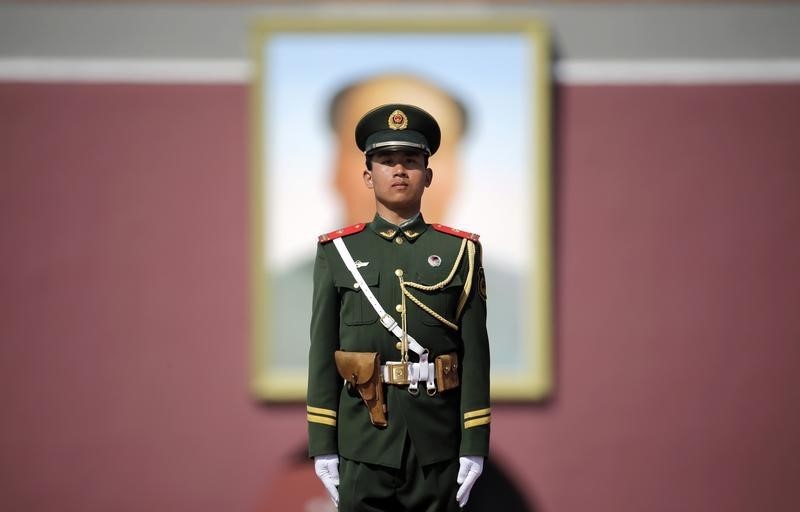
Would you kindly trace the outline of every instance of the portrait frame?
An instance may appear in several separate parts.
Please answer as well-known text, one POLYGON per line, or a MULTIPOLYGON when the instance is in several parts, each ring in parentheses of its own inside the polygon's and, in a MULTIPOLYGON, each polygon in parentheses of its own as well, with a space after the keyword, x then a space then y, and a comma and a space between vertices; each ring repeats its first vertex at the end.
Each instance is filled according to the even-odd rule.
MULTIPOLYGON (((496 100, 492 104, 479 90, 460 93, 476 103, 477 120, 487 133, 501 133, 505 137, 482 140, 475 134, 469 146, 508 160, 498 164, 494 177, 474 177, 473 190, 488 190, 500 174, 516 185, 505 192, 492 188, 489 205, 502 199, 507 218, 485 205, 462 206, 454 226, 470 231, 478 224, 486 260, 498 246, 507 250, 505 263, 497 263, 495 276, 511 269, 504 285, 492 290, 492 267, 485 263, 490 321, 494 297, 514 297, 498 310, 513 310, 514 334, 508 348, 493 341, 493 325, 488 322, 492 359, 491 392, 492 400, 535 401, 547 398, 553 389, 552 310, 552 220, 550 50, 548 30, 538 18, 460 18, 428 16, 418 19, 379 16, 335 19, 314 19, 289 17, 257 19, 251 27, 250 38, 253 73, 250 92, 251 137, 250 210, 250 388, 257 399, 275 402, 301 401, 305 398, 307 369, 299 360, 308 353, 311 302, 307 292, 295 292, 306 285, 287 269, 306 260, 305 246, 313 256, 317 235, 345 225, 326 213, 335 210, 332 199, 311 191, 306 204, 319 204, 323 214, 307 212, 298 196, 316 185, 315 166, 328 166, 324 156, 308 157, 323 143, 324 122, 303 113, 314 106, 320 112, 322 103, 312 88, 329 79, 328 92, 357 77, 388 72, 378 64, 369 72, 369 58, 358 58, 362 48, 371 48, 374 56, 421 44, 431 61, 442 55, 440 66, 452 66, 440 71, 433 62, 404 64, 403 71, 446 82, 453 73, 471 73, 469 58, 456 63, 447 57, 458 49, 473 48, 478 52, 501 52, 500 57, 513 56, 507 76, 517 77, 512 87, 517 97, 487 80, 485 95, 496 100), (336 75, 353 62, 359 62, 350 78, 336 75), (296 295, 303 295, 308 301, 290 304, 296 295), (287 312, 299 312, 297 318, 287 316, 287 312), (473 220, 459 225, 461 217, 473 220), (514 155, 525 162, 513 162, 514 155)), ((489 67, 502 65, 488 53, 480 57, 489 67)), ((505 328, 509 320, 497 320, 495 327, 505 328)), ((462 88, 457 77, 449 85, 462 88)))

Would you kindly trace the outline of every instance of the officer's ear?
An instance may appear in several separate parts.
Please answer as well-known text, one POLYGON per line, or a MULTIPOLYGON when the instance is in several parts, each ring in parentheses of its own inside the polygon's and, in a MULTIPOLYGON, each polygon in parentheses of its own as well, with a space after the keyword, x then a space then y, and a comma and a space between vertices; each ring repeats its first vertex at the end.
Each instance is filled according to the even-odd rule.
POLYGON ((369 189, 373 189, 374 187, 372 179, 372 172, 369 170, 365 169, 363 172, 362 177, 367 188, 369 189))
POLYGON ((426 168, 425 175, 425 186, 426 188, 430 186, 432 182, 433 176, 433 170, 430 168, 426 168))

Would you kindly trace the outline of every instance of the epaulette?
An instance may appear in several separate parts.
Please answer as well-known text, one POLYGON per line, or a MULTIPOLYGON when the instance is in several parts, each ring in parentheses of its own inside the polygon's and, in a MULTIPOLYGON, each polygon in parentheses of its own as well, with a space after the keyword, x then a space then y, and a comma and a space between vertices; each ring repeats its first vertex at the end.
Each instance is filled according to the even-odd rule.
POLYGON ((319 242, 326 242, 331 241, 337 238, 357 233, 361 231, 366 227, 366 223, 359 223, 336 230, 319 236, 318 238, 319 242))
POLYGON ((480 239, 480 235, 468 232, 454 228, 439 224, 430 224, 435 230, 455 236, 468 239, 476 242, 480 239))

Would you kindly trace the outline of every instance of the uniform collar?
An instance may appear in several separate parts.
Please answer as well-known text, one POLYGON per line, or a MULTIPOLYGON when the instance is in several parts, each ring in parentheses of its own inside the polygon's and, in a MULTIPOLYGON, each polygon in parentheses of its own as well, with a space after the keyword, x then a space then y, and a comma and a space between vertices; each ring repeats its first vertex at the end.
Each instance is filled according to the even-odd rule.
POLYGON ((414 217, 405 222, 400 226, 391 223, 376 213, 376 214, 369 226, 372 230, 382 238, 388 240, 393 240, 401 232, 405 239, 412 242, 418 238, 426 230, 428 226, 425 222, 421 212, 414 217))

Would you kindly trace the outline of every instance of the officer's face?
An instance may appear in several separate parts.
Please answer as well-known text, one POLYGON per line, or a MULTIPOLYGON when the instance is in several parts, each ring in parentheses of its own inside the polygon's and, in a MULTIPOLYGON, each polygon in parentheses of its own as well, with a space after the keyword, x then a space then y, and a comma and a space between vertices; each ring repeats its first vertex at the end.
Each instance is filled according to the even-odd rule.
POLYGON ((448 223, 448 214, 460 182, 459 175, 461 150, 460 139, 463 128, 463 119, 453 100, 439 89, 408 75, 387 74, 369 80, 356 87, 341 100, 336 128, 335 148, 337 153, 334 186, 341 198, 345 217, 344 222, 351 224, 368 221, 375 214, 375 199, 371 191, 364 189, 359 182, 364 165, 364 154, 354 145, 353 130, 362 114, 379 105, 389 103, 407 103, 417 105, 431 114, 438 122, 442 131, 441 144, 438 151, 430 159, 430 166, 436 170, 436 184, 426 191, 421 206, 427 222, 448 223))
POLYGON ((432 170, 426 167, 423 153, 416 151, 388 150, 376 152, 372 157, 372 170, 365 170, 363 174, 365 185, 374 192, 376 201, 380 204, 396 212, 406 212, 410 210, 419 210, 421 199, 424 191, 432 182, 432 170))

